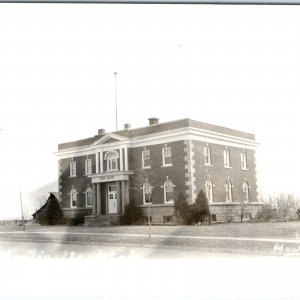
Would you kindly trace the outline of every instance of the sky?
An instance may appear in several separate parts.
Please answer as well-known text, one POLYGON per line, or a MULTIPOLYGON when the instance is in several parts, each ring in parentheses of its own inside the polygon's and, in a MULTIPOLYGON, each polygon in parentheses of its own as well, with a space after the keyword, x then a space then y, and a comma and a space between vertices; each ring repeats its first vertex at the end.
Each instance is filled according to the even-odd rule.
POLYGON ((254 133, 260 145, 257 150, 257 173, 259 188, 265 195, 278 192, 300 194, 297 172, 300 168, 299 116, 298 101, 300 94, 299 80, 300 76, 300 6, 171 5, 39 4, 4 4, 0 3, 0 157, 0 219, 20 217, 20 191, 25 213, 28 217, 44 201, 48 191, 57 191, 57 159, 55 155, 59 143, 80 139, 95 135, 99 128, 105 128, 106 132, 115 131, 115 81, 114 72, 117 72, 118 120, 119 129, 126 123, 131 123, 132 128, 147 125, 149 117, 156 117, 165 122, 188 117, 196 120, 254 133))

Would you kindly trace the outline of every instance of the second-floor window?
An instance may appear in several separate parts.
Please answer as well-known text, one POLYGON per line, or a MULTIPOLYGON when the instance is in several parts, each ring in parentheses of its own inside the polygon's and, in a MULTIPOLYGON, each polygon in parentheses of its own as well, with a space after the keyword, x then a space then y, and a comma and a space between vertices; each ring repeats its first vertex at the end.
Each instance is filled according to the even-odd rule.
POLYGON ((229 168, 231 167, 230 162, 230 153, 228 149, 225 149, 224 152, 224 167, 229 168))
POLYGON ((92 174, 92 159, 86 159, 85 162, 85 173, 86 175, 91 174, 92 174))
POLYGON ((211 151, 210 147, 206 146, 204 148, 204 153, 205 165, 211 165, 211 151))
POLYGON ((246 152, 241 152, 241 166, 243 170, 247 170, 247 156, 246 152))
POLYGON ((162 149, 163 161, 163 166, 164 166, 172 165, 172 156, 171 147, 166 147, 162 149))
POLYGON ((150 150, 145 150, 143 151, 142 152, 142 167, 145 168, 149 168, 150 166, 150 150))
POLYGON ((115 151, 111 152, 110 152, 106 155, 107 165, 107 171, 111 171, 118 170, 118 160, 119 156, 117 152, 115 151))
POLYGON ((76 161, 71 161, 70 164, 70 176, 72 177, 76 176, 76 161))

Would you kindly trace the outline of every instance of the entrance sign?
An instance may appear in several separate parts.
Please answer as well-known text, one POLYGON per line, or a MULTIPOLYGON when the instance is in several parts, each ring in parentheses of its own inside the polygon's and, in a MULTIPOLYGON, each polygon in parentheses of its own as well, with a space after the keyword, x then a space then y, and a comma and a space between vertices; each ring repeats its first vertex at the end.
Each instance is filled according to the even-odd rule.
POLYGON ((129 176, 124 174, 118 174, 114 175, 112 174, 109 174, 105 175, 101 175, 94 177, 92 177, 92 183, 100 183, 105 182, 116 181, 129 180, 129 176))

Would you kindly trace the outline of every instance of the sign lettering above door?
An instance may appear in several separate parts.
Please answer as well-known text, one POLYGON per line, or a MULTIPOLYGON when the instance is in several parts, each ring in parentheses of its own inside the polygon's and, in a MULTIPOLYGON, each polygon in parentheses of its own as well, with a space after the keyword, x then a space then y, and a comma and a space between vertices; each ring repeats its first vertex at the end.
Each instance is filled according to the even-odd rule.
POLYGON ((96 183, 107 182, 113 181, 128 180, 130 176, 122 174, 117 174, 119 175, 102 175, 95 177, 92 178, 92 183, 96 183))

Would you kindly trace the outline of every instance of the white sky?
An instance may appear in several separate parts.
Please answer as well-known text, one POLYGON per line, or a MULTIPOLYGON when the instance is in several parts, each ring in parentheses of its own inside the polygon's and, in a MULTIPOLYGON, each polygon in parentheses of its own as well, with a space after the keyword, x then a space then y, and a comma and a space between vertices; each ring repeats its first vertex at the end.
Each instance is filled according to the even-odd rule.
POLYGON ((51 187, 56 188, 57 166, 55 153, 58 143, 92 136, 102 127, 109 131, 115 130, 114 83, 114 71, 118 73, 119 129, 128 121, 134 127, 148 125, 147 117, 156 116, 162 122, 188 117, 198 120, 255 133, 260 146, 257 156, 259 186, 266 194, 280 191, 300 194, 299 179, 297 172, 300 168, 299 118, 298 101, 300 94, 299 80, 300 66, 300 6, 294 6, 129 5, 0 4, 0 129, 0 150, 0 218, 20 216, 19 189, 24 194, 25 212, 30 215, 41 195, 36 195, 36 190, 52 182, 51 187))

